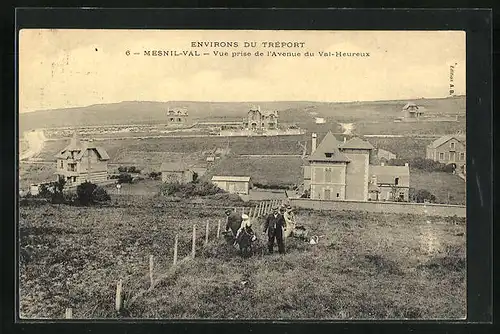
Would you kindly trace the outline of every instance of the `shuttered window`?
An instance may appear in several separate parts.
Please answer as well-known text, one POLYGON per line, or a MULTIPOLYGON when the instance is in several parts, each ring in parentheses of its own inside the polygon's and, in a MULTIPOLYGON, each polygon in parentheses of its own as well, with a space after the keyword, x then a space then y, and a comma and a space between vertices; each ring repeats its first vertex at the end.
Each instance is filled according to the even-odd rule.
POLYGON ((315 169, 315 182, 320 183, 324 181, 323 168, 317 167, 315 169))

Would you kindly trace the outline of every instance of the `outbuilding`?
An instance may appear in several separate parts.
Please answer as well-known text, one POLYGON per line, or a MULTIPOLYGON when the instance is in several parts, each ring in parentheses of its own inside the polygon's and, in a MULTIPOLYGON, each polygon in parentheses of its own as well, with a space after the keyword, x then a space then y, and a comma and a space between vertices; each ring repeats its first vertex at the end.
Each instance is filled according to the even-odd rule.
POLYGON ((213 176, 211 180, 213 184, 226 191, 230 193, 248 195, 249 191, 252 187, 251 178, 248 176, 213 176))

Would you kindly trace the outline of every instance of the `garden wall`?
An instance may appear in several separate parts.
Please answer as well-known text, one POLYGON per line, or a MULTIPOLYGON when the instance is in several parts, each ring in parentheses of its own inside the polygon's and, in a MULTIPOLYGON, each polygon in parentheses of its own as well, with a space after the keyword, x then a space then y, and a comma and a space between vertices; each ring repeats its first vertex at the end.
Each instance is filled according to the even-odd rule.
POLYGON ((343 201, 332 201, 309 199, 295 199, 289 198, 291 205, 301 208, 320 210, 342 210, 357 211, 380 212, 414 214, 419 214, 431 216, 449 216, 466 217, 466 207, 458 205, 433 204, 425 203, 384 202, 343 201))

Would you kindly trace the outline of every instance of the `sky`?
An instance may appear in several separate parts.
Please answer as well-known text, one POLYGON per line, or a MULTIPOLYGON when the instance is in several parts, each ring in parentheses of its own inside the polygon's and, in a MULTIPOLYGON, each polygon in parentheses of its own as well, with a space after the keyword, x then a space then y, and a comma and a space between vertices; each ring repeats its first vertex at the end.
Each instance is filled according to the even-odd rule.
POLYGON ((39 110, 87 106, 92 104, 113 103, 124 101, 211 101, 215 102, 260 101, 309 101, 332 102, 391 100, 444 97, 449 96, 450 66, 456 63, 453 78, 457 96, 465 94, 465 32, 459 31, 287 31, 147 30, 60 30, 22 29, 19 35, 19 108, 21 113, 39 110), (143 55, 145 50, 166 50, 209 52, 199 57, 171 56, 156 57, 143 55), (261 43, 266 41, 303 42, 304 48, 264 48, 261 43), (369 57, 321 57, 318 52, 349 52, 370 53, 369 57), (238 42, 240 47, 192 47, 191 42, 238 42), (267 51, 302 53, 301 57, 266 57, 267 51), (243 48, 244 41, 258 42, 258 48, 243 48), (232 57, 231 52, 251 52, 251 56, 232 57), (213 55, 213 51, 230 52, 227 57, 213 55), (315 57, 305 57, 304 52, 314 52, 315 57), (264 56, 255 56, 256 51, 264 52, 264 56))

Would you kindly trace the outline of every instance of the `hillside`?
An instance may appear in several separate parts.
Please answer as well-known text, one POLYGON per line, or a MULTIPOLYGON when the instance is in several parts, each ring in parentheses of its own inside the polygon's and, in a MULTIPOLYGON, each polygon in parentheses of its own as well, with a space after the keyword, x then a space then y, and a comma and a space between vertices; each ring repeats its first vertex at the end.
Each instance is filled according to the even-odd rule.
MULTIPOLYGON (((156 123, 163 123, 167 121, 165 113, 168 107, 187 107, 192 120, 231 120, 243 118, 251 105, 259 105, 264 110, 281 110, 280 118, 281 122, 311 125, 315 116, 325 117, 328 122, 333 120, 342 122, 357 121, 379 121, 390 120, 400 115, 401 108, 407 101, 400 100, 398 101, 354 102, 346 103, 297 101, 245 102, 199 102, 177 101, 167 102, 129 101, 117 103, 93 105, 84 107, 46 110, 20 114, 19 119, 20 132, 38 128, 48 128, 52 127, 121 124, 156 123)), ((414 101, 425 108, 426 114, 437 116, 456 115, 465 116, 465 96, 451 98, 431 99, 419 99, 414 101)))

